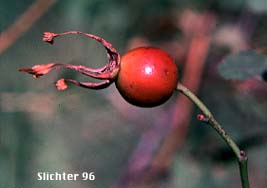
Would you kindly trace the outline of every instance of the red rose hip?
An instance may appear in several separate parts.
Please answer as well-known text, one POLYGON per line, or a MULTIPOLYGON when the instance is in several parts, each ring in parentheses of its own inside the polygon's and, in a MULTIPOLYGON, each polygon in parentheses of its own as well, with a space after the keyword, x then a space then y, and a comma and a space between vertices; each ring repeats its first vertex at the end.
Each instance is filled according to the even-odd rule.
POLYGON ((176 65, 172 59, 167 53, 162 50, 158 48, 150 47, 141 47, 129 51, 122 56, 119 73, 117 78, 115 82, 117 88, 124 99, 130 103, 137 106, 144 107, 152 107, 157 106, 163 103, 168 100, 171 96, 176 87, 178 80, 178 73, 176 65))

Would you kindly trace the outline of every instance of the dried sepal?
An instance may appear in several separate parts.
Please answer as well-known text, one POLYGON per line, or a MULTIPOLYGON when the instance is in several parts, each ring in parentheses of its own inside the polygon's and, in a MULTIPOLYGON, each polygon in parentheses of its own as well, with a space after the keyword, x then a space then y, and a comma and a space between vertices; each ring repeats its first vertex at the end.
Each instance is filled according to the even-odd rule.
POLYGON ((100 68, 95 69, 80 65, 76 65, 60 63, 56 63, 42 64, 36 65, 31 68, 23 68, 19 69, 19 71, 28 73, 33 75, 33 77, 37 78, 48 73, 52 68, 60 68, 71 69, 90 77, 102 80, 105 80, 97 83, 87 82, 80 82, 75 80, 62 78, 56 82, 56 86, 58 90, 66 90, 67 86, 66 82, 68 82, 78 86, 87 88, 96 89, 100 89, 106 87, 112 83, 113 83, 115 78, 116 78, 119 71, 120 60, 120 56, 117 52, 115 48, 113 48, 111 44, 104 39, 98 36, 78 31, 68 31, 70 32, 58 33, 60 34, 49 32, 44 32, 43 37, 43 41, 53 44, 55 37, 72 34, 80 34, 93 39, 101 43, 105 48, 107 52, 107 56, 110 62, 104 66, 100 68))
POLYGON ((53 39, 59 35, 51 32, 44 32, 43 35, 43 41, 45 42, 49 42, 47 43, 53 44, 54 40, 53 39))
POLYGON ((66 83, 64 78, 60 79, 56 82, 56 84, 55 85, 57 89, 61 91, 62 90, 64 90, 68 88, 68 85, 66 83))
POLYGON ((52 63, 48 63, 50 64, 44 64, 36 65, 31 68, 23 68, 19 69, 19 71, 24 72, 26 72, 33 75, 34 78, 37 78, 48 73, 56 64, 52 63))
POLYGON ((87 82, 80 82, 75 80, 69 79, 64 79, 64 81, 72 84, 78 86, 85 88, 94 89, 102 89, 108 87, 111 83, 111 81, 109 80, 105 80, 97 83, 87 82))

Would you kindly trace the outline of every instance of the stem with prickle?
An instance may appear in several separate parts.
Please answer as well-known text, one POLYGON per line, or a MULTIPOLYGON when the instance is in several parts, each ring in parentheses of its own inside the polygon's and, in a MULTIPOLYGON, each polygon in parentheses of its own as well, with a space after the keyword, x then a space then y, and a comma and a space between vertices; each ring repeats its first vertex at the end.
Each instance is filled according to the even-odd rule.
POLYGON ((247 161, 248 159, 246 155, 245 151, 241 150, 240 149, 237 145, 221 126, 216 120, 212 114, 209 110, 197 96, 193 94, 190 90, 180 83, 179 82, 176 89, 188 98, 202 111, 203 115, 199 115, 199 121, 200 120, 208 124, 213 128, 216 130, 216 131, 223 139, 232 150, 237 158, 238 160, 240 174, 242 186, 242 188, 249 188, 249 183, 247 165, 247 161))

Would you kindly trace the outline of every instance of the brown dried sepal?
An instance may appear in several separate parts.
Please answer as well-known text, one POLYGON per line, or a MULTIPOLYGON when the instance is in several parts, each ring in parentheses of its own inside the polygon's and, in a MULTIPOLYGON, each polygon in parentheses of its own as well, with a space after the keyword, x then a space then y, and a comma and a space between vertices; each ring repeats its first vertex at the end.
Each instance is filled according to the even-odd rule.
POLYGON ((60 79, 56 82, 56 84, 55 85, 57 89, 61 91, 62 90, 68 89, 67 88, 68 86, 67 85, 64 78, 60 79))
POLYGON ((50 64, 46 64, 36 65, 31 68, 23 68, 19 69, 19 71, 24 72, 26 72, 33 75, 34 78, 37 78, 43 75, 48 73, 55 65, 54 63, 48 63, 50 64))
POLYGON ((95 69, 80 65, 76 65, 60 63, 53 63, 36 65, 30 68, 23 68, 19 69, 19 71, 28 73, 33 75, 33 77, 37 78, 48 73, 53 68, 60 68, 71 69, 81 73, 87 76, 98 79, 103 81, 97 83, 87 82, 80 82, 75 80, 62 78, 56 82, 56 86, 58 90, 63 90, 67 88, 66 82, 68 82, 78 86, 93 89, 101 89, 106 87, 113 83, 115 78, 116 78, 119 71, 120 60, 120 56, 117 52, 115 48, 113 48, 111 44, 101 37, 90 34, 77 31, 71 31, 67 32, 58 34, 50 32, 44 32, 43 37, 43 41, 53 44, 55 37, 72 34, 80 34, 93 39, 101 43, 105 48, 107 52, 107 56, 110 62, 104 66, 100 68, 95 69))
POLYGON ((43 35, 43 41, 45 42, 49 42, 47 43, 53 44, 54 42, 54 40, 53 39, 59 35, 54 33, 48 32, 44 32, 43 35))

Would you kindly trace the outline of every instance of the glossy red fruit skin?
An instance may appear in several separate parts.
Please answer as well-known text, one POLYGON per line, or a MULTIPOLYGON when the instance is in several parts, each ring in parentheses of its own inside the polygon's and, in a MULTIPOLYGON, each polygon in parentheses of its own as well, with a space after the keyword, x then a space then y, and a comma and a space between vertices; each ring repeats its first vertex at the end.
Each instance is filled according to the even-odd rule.
POLYGON ((178 72, 177 67, 173 60, 167 53, 162 50, 158 48, 150 47, 141 47, 129 51, 121 57, 121 61, 119 73, 115 82, 117 88, 120 93, 125 100, 132 104, 136 106, 143 107, 154 107, 160 105, 168 100, 171 96, 177 85, 178 79, 178 72))

